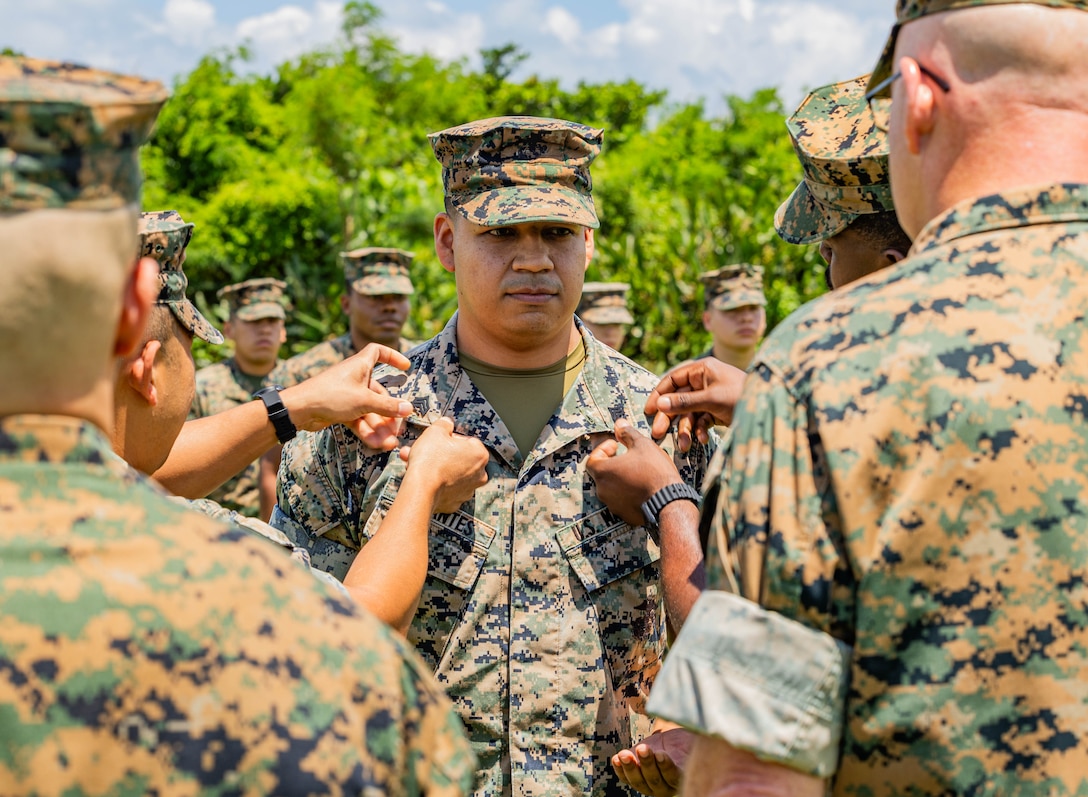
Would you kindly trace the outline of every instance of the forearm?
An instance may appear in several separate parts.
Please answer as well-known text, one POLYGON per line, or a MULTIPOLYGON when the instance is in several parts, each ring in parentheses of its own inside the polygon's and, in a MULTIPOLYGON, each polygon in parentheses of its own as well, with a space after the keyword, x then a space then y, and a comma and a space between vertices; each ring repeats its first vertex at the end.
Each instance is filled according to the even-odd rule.
POLYGON ((168 460, 152 475, 158 482, 175 494, 191 499, 202 498, 241 471, 278 442, 262 401, 251 401, 221 413, 186 422, 172 448, 168 460))
POLYGON ((373 537, 360 550, 344 580, 344 584, 357 602, 384 622, 402 634, 406 634, 415 614, 428 569, 428 530, 434 504, 435 490, 414 480, 410 469, 401 484, 396 498, 373 537))
POLYGON ((677 634, 705 586, 705 574, 703 558, 699 537, 699 508, 688 500, 678 500, 670 503, 663 508, 659 520, 659 536, 661 548, 661 576, 667 616, 671 635, 677 634))
POLYGON ((826 780, 775 764, 762 761, 751 754, 737 749, 722 740, 703 736, 698 736, 686 765, 682 791, 683 797, 806 797, 822 797, 826 792, 826 780))

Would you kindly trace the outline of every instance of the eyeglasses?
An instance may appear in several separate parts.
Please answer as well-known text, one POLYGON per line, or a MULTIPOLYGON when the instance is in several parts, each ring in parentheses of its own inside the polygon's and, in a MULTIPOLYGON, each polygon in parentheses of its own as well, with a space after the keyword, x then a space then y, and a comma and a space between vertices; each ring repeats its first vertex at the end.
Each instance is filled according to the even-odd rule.
MULTIPOLYGON (((887 96, 879 96, 885 93, 896 80, 902 77, 902 71, 898 70, 867 92, 864 97, 873 115, 875 125, 880 129, 886 131, 888 127, 891 103, 890 90, 887 96)), ((923 65, 918 64, 919 69, 922 74, 932 80, 943 92, 947 93, 952 89, 948 81, 942 78, 923 65)))

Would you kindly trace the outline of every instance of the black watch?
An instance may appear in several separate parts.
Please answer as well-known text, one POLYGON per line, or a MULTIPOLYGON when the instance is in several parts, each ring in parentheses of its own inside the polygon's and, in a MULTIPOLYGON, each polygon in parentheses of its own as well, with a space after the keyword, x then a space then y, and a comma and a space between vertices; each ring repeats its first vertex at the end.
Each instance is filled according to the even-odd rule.
POLYGON ((656 492, 640 505, 648 526, 656 528, 659 524, 660 513, 666 505, 677 500, 690 500, 698 507, 700 500, 700 493, 684 482, 678 482, 665 486, 656 492))
POLYGON ((280 396, 280 392, 284 387, 277 385, 261 388, 254 393, 252 397, 261 399, 265 405, 268 417, 274 428, 278 439, 280 443, 285 443, 294 438, 298 432, 290 418, 289 413, 280 396))

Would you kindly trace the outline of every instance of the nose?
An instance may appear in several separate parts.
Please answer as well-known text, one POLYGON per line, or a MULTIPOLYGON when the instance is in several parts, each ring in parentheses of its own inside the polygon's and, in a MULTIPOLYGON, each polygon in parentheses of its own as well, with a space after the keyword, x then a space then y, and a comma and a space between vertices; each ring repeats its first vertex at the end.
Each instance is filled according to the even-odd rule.
POLYGON ((553 270, 554 266, 548 249, 542 236, 538 231, 519 236, 519 243, 512 264, 514 270, 535 273, 553 270))

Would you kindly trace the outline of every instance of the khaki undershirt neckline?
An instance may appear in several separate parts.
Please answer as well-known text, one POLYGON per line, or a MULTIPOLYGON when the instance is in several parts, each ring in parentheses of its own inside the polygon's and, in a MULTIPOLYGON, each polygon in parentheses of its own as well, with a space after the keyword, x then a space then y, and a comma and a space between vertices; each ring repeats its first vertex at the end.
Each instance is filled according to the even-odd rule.
POLYGON ((480 392, 495 410, 508 428, 523 458, 527 457, 546 426, 582 371, 587 355, 584 341, 580 341, 571 353, 552 364, 536 369, 516 369, 493 366, 460 352, 459 357, 463 369, 480 392))

